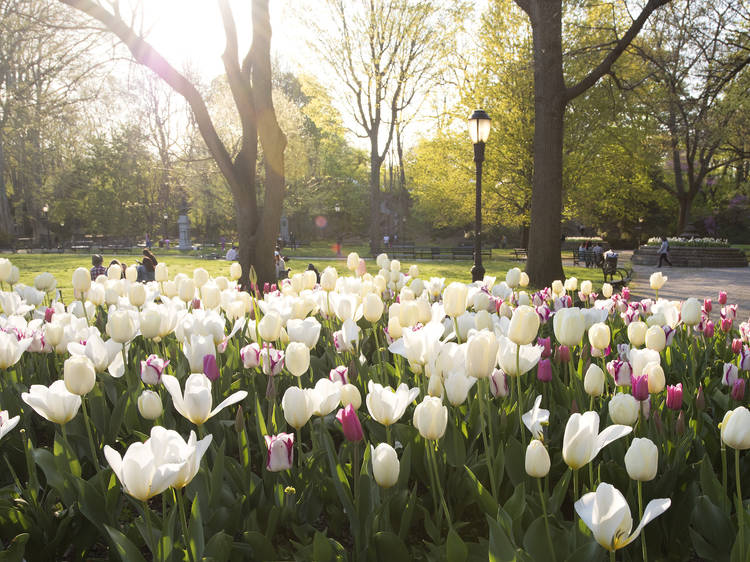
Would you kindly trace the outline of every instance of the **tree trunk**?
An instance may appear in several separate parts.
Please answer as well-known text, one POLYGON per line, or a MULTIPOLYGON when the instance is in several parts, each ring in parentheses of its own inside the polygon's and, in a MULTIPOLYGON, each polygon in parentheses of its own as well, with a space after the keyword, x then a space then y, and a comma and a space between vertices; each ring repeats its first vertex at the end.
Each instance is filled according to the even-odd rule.
POLYGON ((682 196, 678 197, 679 209, 676 234, 684 233, 689 222, 690 212, 692 205, 693 197, 686 193, 682 196))
POLYGON ((370 249, 373 256, 376 254, 377 250, 380 246, 381 235, 380 226, 380 173, 382 160, 379 156, 378 151, 377 138, 371 141, 370 168, 369 186, 370 190, 370 249))
POLYGON ((12 237, 15 233, 15 229, 8 199, 5 181, 5 162, 2 137, 0 134, 0 233, 6 237, 9 245, 12 237))
POLYGON ((550 2, 532 2, 530 15, 533 29, 535 94, 535 125, 533 145, 534 155, 534 166, 528 253, 526 269, 532 284, 537 287, 549 286, 556 279, 564 279, 560 249, 560 220, 562 208, 563 123, 565 103, 565 85, 562 71, 561 16, 561 0, 550 2))

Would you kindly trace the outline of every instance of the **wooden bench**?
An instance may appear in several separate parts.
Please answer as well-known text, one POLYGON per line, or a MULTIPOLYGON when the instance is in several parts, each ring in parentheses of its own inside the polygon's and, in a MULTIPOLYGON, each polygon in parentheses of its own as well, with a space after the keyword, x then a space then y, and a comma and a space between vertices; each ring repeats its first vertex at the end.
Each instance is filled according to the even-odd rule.
POLYGON ((627 285, 632 280, 632 275, 630 271, 624 268, 618 268, 617 263, 618 259, 615 255, 614 257, 606 257, 602 260, 601 267, 604 279, 604 282, 608 282, 615 288, 621 288, 627 285))
MULTIPOLYGON (((456 260, 469 260, 473 259, 474 253, 473 247, 469 246, 447 247, 403 245, 397 246, 392 246, 390 247, 376 249, 375 254, 386 253, 390 258, 409 259, 456 260)), ((491 248, 483 248, 481 252, 482 258, 492 258, 492 252, 491 248)))
POLYGON ((513 251, 515 259, 519 261, 524 261, 528 258, 528 253, 526 248, 514 248, 513 251))

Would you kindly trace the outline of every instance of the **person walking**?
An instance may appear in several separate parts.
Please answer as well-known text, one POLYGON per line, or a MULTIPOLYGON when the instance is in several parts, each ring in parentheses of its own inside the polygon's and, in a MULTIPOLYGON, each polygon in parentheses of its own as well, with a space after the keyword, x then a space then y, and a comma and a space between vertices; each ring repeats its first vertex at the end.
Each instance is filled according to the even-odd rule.
POLYGON ((672 262, 669 260, 668 253, 669 249, 669 245, 668 241, 666 237, 662 236, 661 241, 662 239, 661 245, 658 251, 659 261, 657 267, 662 267, 663 261, 665 261, 669 266, 673 266, 672 262))

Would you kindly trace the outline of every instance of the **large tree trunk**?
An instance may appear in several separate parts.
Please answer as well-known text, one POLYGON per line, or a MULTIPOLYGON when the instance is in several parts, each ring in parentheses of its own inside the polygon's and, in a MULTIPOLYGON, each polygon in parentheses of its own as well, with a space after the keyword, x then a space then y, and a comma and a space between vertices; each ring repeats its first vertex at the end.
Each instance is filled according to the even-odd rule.
POLYGON ((679 209, 676 235, 685 232, 686 228, 689 223, 690 211, 692 206, 693 198, 688 192, 683 195, 678 197, 679 209))
POLYGON ((562 69, 561 18, 561 0, 550 2, 533 2, 530 14, 533 28, 535 95, 534 166, 528 253, 526 270, 534 286, 540 287, 548 286, 556 279, 564 278, 560 250, 560 221, 562 206, 563 125, 565 102, 565 86, 562 69))

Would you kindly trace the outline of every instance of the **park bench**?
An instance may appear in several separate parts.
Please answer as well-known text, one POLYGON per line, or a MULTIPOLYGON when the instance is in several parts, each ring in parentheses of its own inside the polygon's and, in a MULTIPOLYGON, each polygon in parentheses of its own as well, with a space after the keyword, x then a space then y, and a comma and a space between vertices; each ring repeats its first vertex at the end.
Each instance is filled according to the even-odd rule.
POLYGON ((515 259, 519 261, 524 261, 526 260, 528 256, 526 248, 514 248, 513 251, 515 259))
POLYGON ((627 285, 631 281, 632 277, 631 272, 623 268, 618 268, 617 265, 618 260, 617 256, 608 256, 602 260, 601 267, 604 279, 604 282, 609 282, 614 288, 621 288, 627 285))
MULTIPOLYGON (((407 259, 458 260, 469 260, 473 259, 474 252, 473 247, 469 246, 448 247, 426 246, 402 245, 393 245, 389 247, 375 249, 375 255, 382 253, 386 253, 390 258, 407 259)), ((489 248, 483 248, 481 252, 482 258, 492 258, 492 250, 489 248)))

